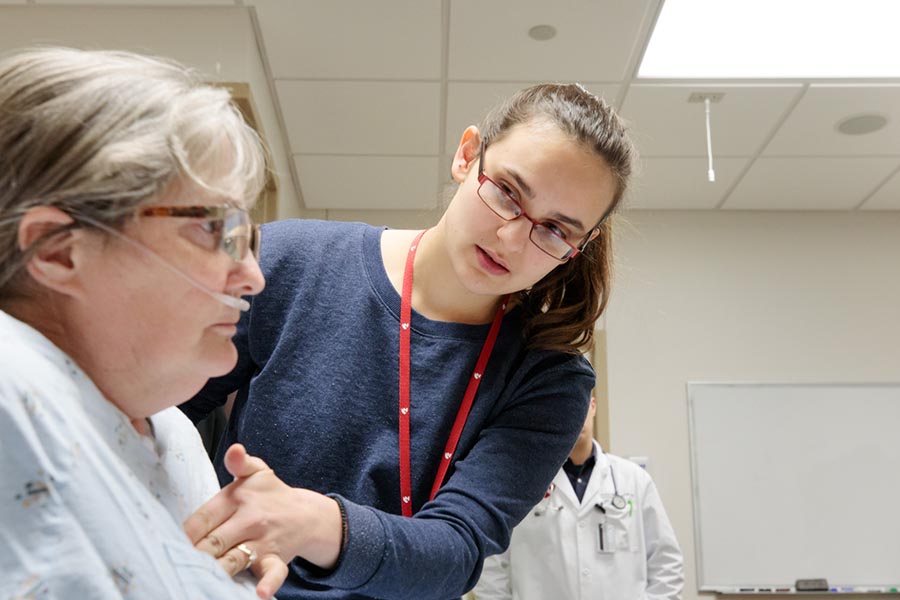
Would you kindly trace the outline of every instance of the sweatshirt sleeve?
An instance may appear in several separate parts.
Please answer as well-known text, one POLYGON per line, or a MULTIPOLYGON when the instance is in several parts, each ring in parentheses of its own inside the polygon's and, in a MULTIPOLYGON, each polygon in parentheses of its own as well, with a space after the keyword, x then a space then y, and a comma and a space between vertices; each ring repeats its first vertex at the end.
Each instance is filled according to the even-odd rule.
POLYGON ((540 352, 540 358, 528 360, 517 370, 511 393, 501 401, 501 407, 482 430, 468 454, 456 461, 451 475, 432 501, 425 504, 411 519, 344 501, 348 519, 348 542, 336 570, 320 576, 296 561, 292 567, 303 580, 370 596, 413 600, 444 599, 463 595, 477 583, 485 557, 507 549, 512 529, 538 502, 570 452, 585 419, 595 376, 584 357, 540 352))

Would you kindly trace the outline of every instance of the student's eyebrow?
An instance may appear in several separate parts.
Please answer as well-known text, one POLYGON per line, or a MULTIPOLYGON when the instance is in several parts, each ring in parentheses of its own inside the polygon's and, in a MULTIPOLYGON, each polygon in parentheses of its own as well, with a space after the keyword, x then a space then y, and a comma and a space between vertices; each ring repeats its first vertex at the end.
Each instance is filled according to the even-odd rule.
MULTIPOLYGON (((549 216, 549 219, 564 223, 580 231, 586 231, 583 223, 577 219, 560 213, 554 213, 549 216)), ((515 169, 505 168, 506 173, 515 181, 517 185, 527 197, 534 198, 534 194, 532 190, 520 175, 515 169)))
POLYGON ((554 213, 549 216, 549 219, 561 222, 567 224, 571 226, 579 231, 584 231, 585 229, 584 225, 579 220, 565 215, 560 213, 554 213))
POLYGON ((517 185, 527 197, 532 198, 535 196, 532 190, 524 180, 519 173, 513 169, 507 168, 505 170, 512 179, 514 179, 517 185))

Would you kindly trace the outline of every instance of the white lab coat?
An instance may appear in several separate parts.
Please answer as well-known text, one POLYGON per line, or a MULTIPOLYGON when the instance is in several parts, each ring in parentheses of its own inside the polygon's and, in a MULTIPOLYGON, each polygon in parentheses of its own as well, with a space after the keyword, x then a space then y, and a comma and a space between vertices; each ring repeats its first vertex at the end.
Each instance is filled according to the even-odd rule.
POLYGON ((509 549, 503 554, 486 558, 482 575, 474 591, 477 600, 679 600, 683 586, 683 563, 680 549, 654 483, 644 469, 630 461, 603 453, 598 443, 594 442, 596 463, 580 504, 564 469, 559 471, 548 494, 513 531, 509 549), (614 491, 610 470, 611 463, 619 493, 629 503, 620 511, 612 506, 614 491), (605 537, 604 552, 600 552, 599 527, 604 518, 605 537), (596 506, 599 502, 606 510, 605 516, 596 506))

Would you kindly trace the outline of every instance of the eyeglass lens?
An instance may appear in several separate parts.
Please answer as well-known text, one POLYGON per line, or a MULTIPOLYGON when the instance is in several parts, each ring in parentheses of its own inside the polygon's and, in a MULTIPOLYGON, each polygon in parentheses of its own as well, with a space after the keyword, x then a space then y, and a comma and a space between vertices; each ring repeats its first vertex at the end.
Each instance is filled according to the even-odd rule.
POLYGON ((224 230, 222 235, 221 246, 224 251, 236 261, 244 260, 249 250, 253 254, 254 258, 259 260, 260 234, 259 226, 253 224, 249 215, 246 211, 239 209, 231 209, 226 214, 224 220, 224 230))
MULTIPOLYGON (((501 218, 508 221, 514 220, 523 215, 522 208, 503 190, 489 178, 485 177, 484 181, 479 188, 479 195, 488 207, 501 218)), ((540 249, 551 256, 559 260, 563 260, 572 254, 572 247, 549 229, 545 225, 532 221, 532 228, 530 234, 530 240, 540 249)))

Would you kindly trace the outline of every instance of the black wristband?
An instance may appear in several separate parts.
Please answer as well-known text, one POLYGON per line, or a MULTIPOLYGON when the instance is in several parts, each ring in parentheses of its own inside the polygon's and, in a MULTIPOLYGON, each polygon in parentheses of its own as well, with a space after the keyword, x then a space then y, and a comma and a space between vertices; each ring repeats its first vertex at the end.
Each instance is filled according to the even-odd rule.
POLYGON ((328 569, 324 569, 298 556, 292 560, 306 570, 314 577, 320 578, 329 576, 338 569, 341 564, 344 557, 344 552, 348 543, 348 521, 345 507, 341 499, 337 496, 329 495, 328 497, 334 500, 338 505, 341 518, 341 539, 338 558, 333 566, 328 569))
POLYGON ((348 520, 345 507, 341 499, 338 497, 331 496, 338 503, 341 519, 341 538, 339 558, 337 562, 339 563, 342 555, 348 543, 348 520))

